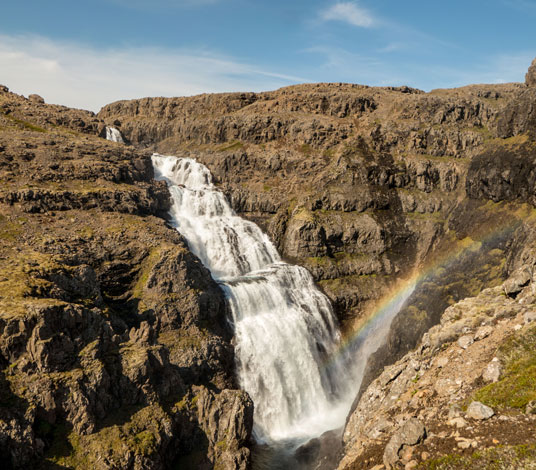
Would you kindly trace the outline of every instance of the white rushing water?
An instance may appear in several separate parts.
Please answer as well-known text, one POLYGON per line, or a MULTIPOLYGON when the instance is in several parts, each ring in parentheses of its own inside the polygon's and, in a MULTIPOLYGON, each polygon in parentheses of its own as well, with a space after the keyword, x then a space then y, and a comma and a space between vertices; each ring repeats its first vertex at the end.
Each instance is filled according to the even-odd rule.
POLYGON ((154 154, 153 161, 156 177, 167 181, 172 198, 172 223, 187 240, 191 250, 199 257, 225 291, 232 313, 232 321, 235 333, 238 375, 243 389, 247 391, 255 404, 254 432, 258 441, 268 443, 290 440, 303 440, 341 426, 350 407, 353 396, 345 386, 351 382, 349 372, 344 370, 340 361, 329 361, 330 367, 324 366, 336 351, 339 340, 338 327, 328 299, 315 287, 312 277, 306 269, 282 262, 277 251, 267 236, 255 224, 237 216, 222 193, 213 184, 209 169, 194 160, 154 154))
POLYGON ((367 360, 385 340, 391 322, 414 290, 414 286, 405 289, 374 317, 354 341, 341 350, 339 330, 329 301, 316 287, 309 272, 304 268, 284 263, 270 240, 257 225, 236 215, 223 194, 212 184, 212 176, 206 167, 192 159, 154 154, 152 158, 156 178, 167 181, 172 198, 171 216, 173 225, 186 239, 190 248, 200 259, 223 288, 231 309, 236 342, 237 372, 242 388, 248 392, 255 404, 254 433, 258 442, 295 446, 328 430, 339 428, 343 425, 359 387, 367 360))
POLYGON ((106 129, 106 139, 110 141, 122 143, 124 143, 124 140, 119 130, 113 127, 107 126, 106 129))

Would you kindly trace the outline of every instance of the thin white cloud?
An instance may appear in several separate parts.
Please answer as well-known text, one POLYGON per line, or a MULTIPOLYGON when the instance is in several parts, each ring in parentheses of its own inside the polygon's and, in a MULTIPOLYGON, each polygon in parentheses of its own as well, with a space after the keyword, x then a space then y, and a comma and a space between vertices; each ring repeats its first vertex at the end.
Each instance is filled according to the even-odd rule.
POLYGON ((113 101, 148 96, 182 96, 210 92, 239 91, 258 91, 276 88, 308 80, 301 78, 278 73, 204 50, 172 50, 141 48, 130 48, 101 50, 91 47, 51 40, 35 36, 12 36, 0 35, 0 82, 16 92, 24 94, 39 93, 49 102, 98 111, 103 105, 113 101))
POLYGON ((390 43, 389 43, 385 46, 379 49, 378 50, 379 53, 389 53, 397 51, 399 51, 408 47, 408 45, 404 43, 400 42, 392 42, 390 43))
POLYGON ((327 9, 321 12, 320 16, 323 21, 342 21, 358 27, 370 27, 374 24, 374 20, 371 14, 365 9, 361 7, 355 2, 338 2, 327 9))
POLYGON ((323 58, 323 63, 317 68, 318 74, 315 79, 323 81, 344 81, 361 84, 381 86, 392 85, 407 85, 425 90, 430 90, 436 88, 453 88, 478 83, 486 83, 523 82, 527 70, 534 56, 534 52, 520 52, 509 54, 499 54, 488 57, 484 57, 468 66, 455 67, 443 65, 440 61, 432 62, 425 62, 419 57, 406 57, 403 62, 389 60, 386 56, 361 54, 339 48, 324 46, 317 46, 302 52, 318 55, 323 58))

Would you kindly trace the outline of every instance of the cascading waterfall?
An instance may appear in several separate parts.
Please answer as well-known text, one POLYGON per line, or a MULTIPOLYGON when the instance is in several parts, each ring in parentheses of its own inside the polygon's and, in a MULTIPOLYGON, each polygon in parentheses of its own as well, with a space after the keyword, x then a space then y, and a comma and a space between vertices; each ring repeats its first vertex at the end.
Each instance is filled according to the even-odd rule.
POLYGON ((328 299, 315 287, 312 277, 306 269, 284 263, 269 239, 255 224, 237 216, 222 193, 213 184, 209 169, 194 160, 154 154, 153 161, 156 177, 167 181, 172 198, 172 223, 187 240, 191 250, 197 255, 224 289, 232 311, 232 321, 235 333, 238 375, 243 389, 247 391, 255 404, 254 431, 256 439, 261 442, 301 441, 342 425, 351 404, 351 393, 347 386, 350 373, 342 368, 342 361, 327 361, 336 350, 340 338, 337 324, 328 299))
POLYGON ((257 452, 257 469, 273 469, 302 468, 293 454, 297 447, 311 438, 319 436, 325 431, 339 429, 343 426, 361 382, 366 361, 384 341, 392 320, 400 310, 415 288, 412 284, 383 307, 353 341, 341 346, 338 327, 329 301, 316 287, 310 274, 305 268, 284 263, 268 237, 253 223, 237 216, 222 193, 213 185, 211 174, 206 167, 192 159, 154 154, 152 159, 156 177, 167 182, 172 198, 171 216, 173 225, 186 239, 190 248, 211 272, 224 291, 231 309, 236 342, 237 373, 243 389, 248 392, 254 403, 254 434, 258 443, 265 444, 257 452))
POLYGON ((106 129, 106 139, 110 141, 122 143, 124 143, 124 140, 119 130, 113 127, 107 126, 106 129))

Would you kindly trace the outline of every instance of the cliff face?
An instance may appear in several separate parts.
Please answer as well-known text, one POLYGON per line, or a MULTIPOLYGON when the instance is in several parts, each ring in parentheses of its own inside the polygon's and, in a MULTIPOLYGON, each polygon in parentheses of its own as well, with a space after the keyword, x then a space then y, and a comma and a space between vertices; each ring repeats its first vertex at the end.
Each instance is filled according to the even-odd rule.
POLYGON ((109 468, 156 469, 177 465, 181 468, 247 468, 249 457, 248 443, 252 424, 252 402, 236 385, 233 374, 234 353, 226 320, 226 307, 223 294, 201 263, 190 253, 179 233, 168 227, 162 217, 169 205, 166 183, 154 181, 150 154, 98 138, 105 125, 90 113, 45 104, 37 97, 26 99, 1 88, 0 95, 0 457, 2 468, 109 468))
POLYGON ((433 257, 447 232, 462 240, 465 236, 448 226, 456 213, 463 214, 466 199, 530 201, 530 164, 523 156, 530 150, 529 135, 534 126, 532 108, 536 91, 521 84, 477 85, 451 90, 438 90, 428 93, 408 88, 372 88, 354 85, 318 84, 297 86, 266 93, 207 95, 191 98, 155 98, 113 103, 102 109, 98 116, 109 123, 115 123, 132 144, 164 153, 191 155, 208 165, 238 212, 264 226, 285 257, 307 267, 333 302, 345 327, 352 328, 398 280, 433 257))
MULTIPOLYGON (((482 85, 426 93, 409 88, 378 88, 341 84, 300 85, 272 92, 210 95, 187 98, 154 98, 109 104, 98 114, 47 105, 37 95, 26 99, 0 89, 0 455, 6 468, 248 468, 253 405, 247 395, 238 390, 233 375, 233 350, 223 294, 178 233, 167 226, 163 218, 169 204, 166 186, 153 180, 150 151, 192 156, 208 166, 238 212, 264 226, 286 259, 307 267, 333 302, 345 333, 360 327, 379 303, 416 272, 424 273, 409 303, 394 321, 385 345, 371 358, 344 435, 344 458, 340 468, 361 468, 423 461, 464 450, 456 441, 490 445, 483 434, 451 435, 443 410, 453 402, 463 409, 470 398, 515 412, 508 429, 515 429, 525 418, 512 403, 492 404, 479 376, 495 345, 506 343, 512 335, 519 344, 532 344, 527 318, 534 304, 531 287, 536 245, 535 224, 536 96, 533 65, 524 84, 482 85), (105 124, 118 127, 129 145, 104 142, 105 124), (434 381, 463 374, 458 389, 432 390, 434 381), (433 364, 446 351, 446 360, 475 365, 468 371, 433 364), (438 324, 415 350, 375 380, 386 364, 393 364, 420 342, 425 331, 438 324), (424 437, 431 434, 453 438, 449 449, 424 437), (502 292, 496 287, 517 271, 502 292), (493 328, 483 338, 479 326, 493 328), (396 394, 408 400, 389 401, 396 394)), ((507 387, 517 380, 506 352, 498 360, 504 366, 498 379, 507 387)), ((509 452, 518 452, 525 441, 504 436, 509 452)), ((491 436, 497 427, 493 419, 486 431, 491 436)))
MULTIPOLYGON (((207 165, 240 214, 262 224, 287 259, 306 266, 333 302, 345 333, 359 327, 383 299, 400 290, 400 281, 421 272, 415 293, 393 322, 385 344, 371 358, 345 431, 343 468, 381 468, 386 448, 396 447, 384 465, 400 465, 400 449, 422 443, 423 435, 413 436, 406 442, 386 444, 407 421, 404 436, 425 426, 442 435, 444 400, 457 403, 461 406, 480 389, 480 362, 475 365, 477 355, 465 359, 476 367, 461 394, 454 396, 428 390, 433 378, 415 392, 430 401, 411 405, 384 403, 390 395, 389 378, 381 382, 381 394, 374 380, 386 365, 392 364, 417 345, 425 332, 445 319, 445 310, 462 299, 477 296, 483 289, 497 287, 520 266, 531 270, 535 259, 534 178, 536 99, 532 65, 525 84, 479 85, 427 93, 408 88, 378 88, 341 84, 300 85, 266 93, 207 95, 191 98, 156 98, 113 103, 102 109, 98 117, 117 126, 134 146, 166 153, 192 156, 207 165), (388 423, 369 434, 377 420, 373 415, 385 405, 388 423)), ((460 331, 477 335, 477 320, 499 328, 487 347, 506 341, 529 307, 510 308, 516 303, 500 298, 499 290, 488 291, 474 305, 492 301, 491 319, 472 318, 460 331), (501 316, 513 317, 517 323, 499 323, 501 316)), ((405 375, 404 389, 412 396, 411 379, 430 367, 438 351, 436 346, 426 346, 426 358, 405 375)), ((449 450, 433 443, 408 469, 433 457, 464 450, 454 442, 449 450)), ((527 443, 505 438, 509 455, 527 443)), ((465 438, 458 440, 483 447, 483 437, 465 438)), ((456 329, 443 343, 448 344, 461 336, 456 329)), ((518 413, 509 430, 526 418, 518 413)), ((527 295, 523 300, 532 306, 533 299, 527 295)), ((402 361, 412 366, 413 356, 402 361)))

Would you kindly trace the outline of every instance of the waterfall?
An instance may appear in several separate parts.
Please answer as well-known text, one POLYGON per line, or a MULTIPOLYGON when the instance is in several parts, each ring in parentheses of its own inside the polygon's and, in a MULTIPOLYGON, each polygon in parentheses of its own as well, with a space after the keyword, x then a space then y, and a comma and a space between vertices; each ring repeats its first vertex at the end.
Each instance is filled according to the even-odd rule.
POLYGON ((116 128, 107 126, 106 129, 106 139, 110 141, 122 143, 124 143, 124 140, 122 136, 120 131, 116 128))
POLYGON ((190 248, 200 259, 220 284, 229 302, 236 341, 237 371, 241 387, 249 393, 255 405, 254 432, 257 441, 270 444, 281 441, 304 440, 343 425, 354 393, 346 387, 351 373, 343 368, 342 361, 327 361, 335 353, 340 338, 338 327, 329 301, 316 287, 307 269, 282 262, 276 248, 258 226, 236 215, 223 194, 213 185, 211 174, 206 167, 192 159, 154 154, 152 158, 156 177, 167 181, 172 198, 171 216, 173 225, 186 239, 190 248))

